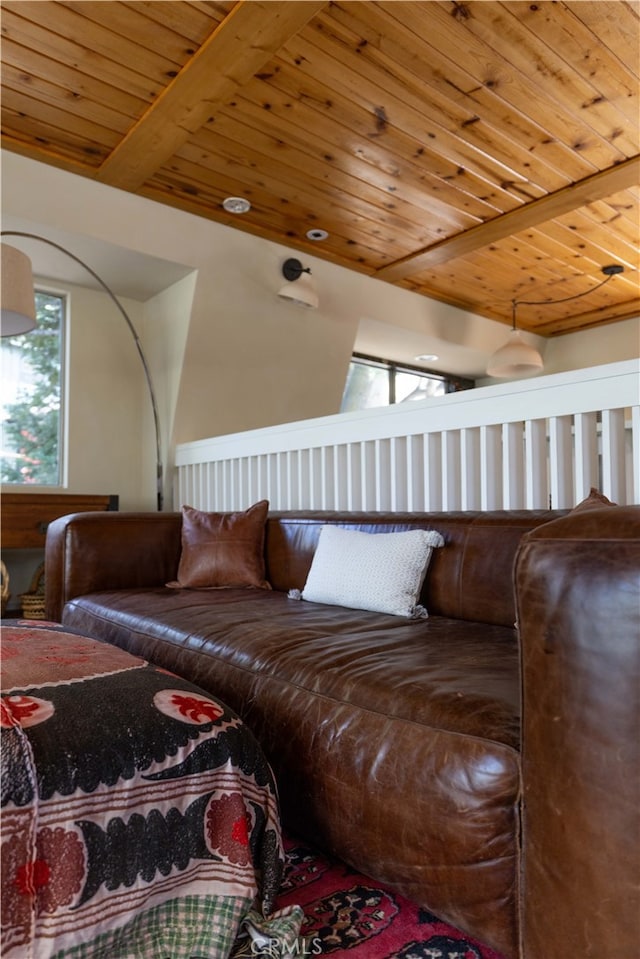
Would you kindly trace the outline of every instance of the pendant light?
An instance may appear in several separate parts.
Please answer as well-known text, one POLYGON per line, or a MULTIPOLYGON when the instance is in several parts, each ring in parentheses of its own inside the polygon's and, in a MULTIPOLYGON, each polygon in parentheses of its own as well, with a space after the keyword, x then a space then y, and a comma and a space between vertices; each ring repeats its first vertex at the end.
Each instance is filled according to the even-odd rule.
POLYGON ((512 303, 512 327, 508 341, 493 354, 487 367, 487 374, 492 377, 503 378, 524 376, 533 374, 543 369, 543 361, 539 352, 532 346, 525 342, 516 324, 516 314, 517 304, 515 299, 512 303))
POLYGON ((614 276, 622 273, 625 269, 619 263, 601 267, 601 271, 606 278, 595 286, 586 291, 556 300, 528 301, 512 300, 512 327, 509 340, 492 355, 487 366, 487 375, 498 378, 511 378, 530 375, 543 369, 543 362, 540 353, 533 347, 523 340, 521 331, 517 329, 516 314, 518 305, 547 305, 565 302, 590 294, 604 285, 614 276))

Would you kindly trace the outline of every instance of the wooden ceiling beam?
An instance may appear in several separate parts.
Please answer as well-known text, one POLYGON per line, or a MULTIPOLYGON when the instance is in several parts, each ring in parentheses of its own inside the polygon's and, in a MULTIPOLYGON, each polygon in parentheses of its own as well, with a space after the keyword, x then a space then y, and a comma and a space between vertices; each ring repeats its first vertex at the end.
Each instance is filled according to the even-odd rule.
POLYGON ((99 181, 125 190, 136 191, 215 113, 216 108, 227 101, 266 64, 289 39, 294 36, 327 4, 327 0, 305 0, 299 3, 288 0, 240 0, 236 5, 174 78, 151 107, 140 118, 100 167, 95 176, 99 181))
POLYGON ((640 183, 640 157, 636 156, 518 208, 385 266, 376 272, 376 277, 394 283, 460 257, 468 255, 508 237, 562 216, 589 203, 601 200, 619 191, 636 186, 640 183))

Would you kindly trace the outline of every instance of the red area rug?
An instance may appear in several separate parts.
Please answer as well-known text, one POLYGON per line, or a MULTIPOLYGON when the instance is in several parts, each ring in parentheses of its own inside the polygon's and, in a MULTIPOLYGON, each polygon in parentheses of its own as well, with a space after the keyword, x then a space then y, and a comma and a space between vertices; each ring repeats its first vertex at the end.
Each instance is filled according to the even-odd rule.
POLYGON ((443 922, 434 915, 386 888, 382 884, 358 874, 342 863, 330 860, 304 842, 285 837, 286 863, 283 887, 275 908, 298 903, 303 908, 305 916, 301 932, 305 939, 305 955, 328 955, 350 959, 505 959, 501 955, 443 922))

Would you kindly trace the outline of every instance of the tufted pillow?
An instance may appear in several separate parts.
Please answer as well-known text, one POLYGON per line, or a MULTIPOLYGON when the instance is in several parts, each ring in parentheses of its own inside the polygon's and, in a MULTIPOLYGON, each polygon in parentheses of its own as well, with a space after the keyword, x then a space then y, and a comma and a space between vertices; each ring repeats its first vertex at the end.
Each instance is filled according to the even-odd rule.
POLYGON ((414 618, 425 618, 428 612, 417 603, 434 547, 444 546, 444 538, 437 531, 415 530, 386 533, 371 533, 349 530, 325 524, 322 529, 306 583, 301 594, 294 593, 294 597, 313 602, 363 609, 414 618))
POLYGON ((182 549, 176 581, 165 584, 173 588, 189 588, 206 589, 228 587, 255 587, 267 589, 271 588, 265 577, 264 544, 265 527, 269 504, 267 500, 261 500, 243 512, 224 513, 204 512, 188 506, 182 508, 182 549))

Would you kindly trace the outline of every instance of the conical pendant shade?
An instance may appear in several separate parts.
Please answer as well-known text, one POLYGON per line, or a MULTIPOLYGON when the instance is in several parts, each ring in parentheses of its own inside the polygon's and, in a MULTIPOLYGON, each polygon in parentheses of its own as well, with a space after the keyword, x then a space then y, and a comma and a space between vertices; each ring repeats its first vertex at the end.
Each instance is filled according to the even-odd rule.
POLYGON ((515 377, 534 374, 543 368, 543 361, 538 351, 523 340, 521 332, 517 329, 511 329, 508 342, 496 351, 491 358, 487 367, 487 375, 502 378, 515 377))

